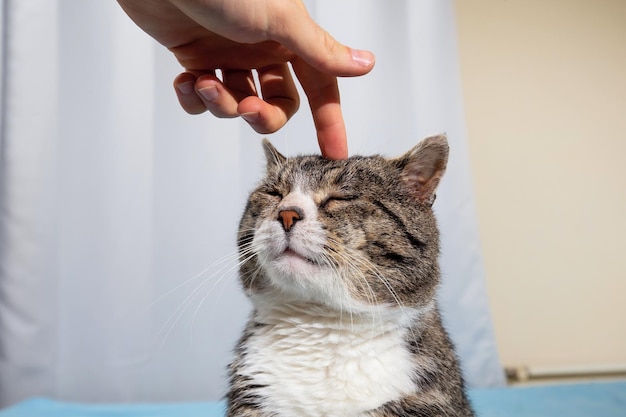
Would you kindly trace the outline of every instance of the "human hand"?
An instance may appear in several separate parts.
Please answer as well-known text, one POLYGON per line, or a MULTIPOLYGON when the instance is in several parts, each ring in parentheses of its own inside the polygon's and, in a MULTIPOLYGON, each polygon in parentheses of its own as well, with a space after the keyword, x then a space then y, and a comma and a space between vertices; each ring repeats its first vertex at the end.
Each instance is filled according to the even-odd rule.
POLYGON ((374 56, 370 52, 351 49, 337 42, 310 18, 301 0, 117 0, 125 11, 142 29, 173 52, 186 71, 175 79, 174 84, 180 104, 188 113, 198 114, 208 110, 218 117, 242 117, 258 133, 271 133, 280 129, 299 108, 299 96, 288 67, 289 62, 309 101, 322 155, 332 159, 346 158, 348 154, 345 127, 341 112, 337 76, 356 76, 368 73, 374 66, 374 56), (260 91, 256 90, 252 70, 257 70, 260 91), (221 70, 222 79, 217 77, 216 70, 221 70))

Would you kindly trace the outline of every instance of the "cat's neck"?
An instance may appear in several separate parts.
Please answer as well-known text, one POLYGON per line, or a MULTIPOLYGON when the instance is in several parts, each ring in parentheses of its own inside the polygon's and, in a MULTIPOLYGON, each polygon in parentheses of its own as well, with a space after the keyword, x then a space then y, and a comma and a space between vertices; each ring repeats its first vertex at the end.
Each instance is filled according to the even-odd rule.
POLYGON ((408 328, 421 316, 430 312, 435 308, 434 302, 422 308, 391 306, 347 306, 343 308, 334 308, 326 305, 290 300, 279 303, 275 300, 269 301, 260 297, 252 300, 255 307, 255 322, 272 326, 287 326, 306 327, 345 330, 353 332, 384 332, 394 329, 408 328))

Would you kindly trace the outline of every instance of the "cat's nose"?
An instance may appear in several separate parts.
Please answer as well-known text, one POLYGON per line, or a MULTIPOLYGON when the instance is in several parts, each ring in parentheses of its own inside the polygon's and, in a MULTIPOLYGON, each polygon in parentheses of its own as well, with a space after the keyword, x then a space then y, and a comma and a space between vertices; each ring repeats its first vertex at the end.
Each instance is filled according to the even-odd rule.
POLYGON ((288 208, 281 209, 278 214, 278 220, 282 225, 285 231, 289 232, 296 222, 304 219, 304 215, 302 211, 299 207, 286 207, 288 208))

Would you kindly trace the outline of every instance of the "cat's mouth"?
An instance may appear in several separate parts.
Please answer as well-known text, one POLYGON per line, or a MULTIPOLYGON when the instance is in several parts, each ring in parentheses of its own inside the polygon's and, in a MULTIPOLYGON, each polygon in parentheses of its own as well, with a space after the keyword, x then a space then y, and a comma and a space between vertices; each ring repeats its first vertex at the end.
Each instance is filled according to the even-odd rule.
POLYGON ((289 247, 287 247, 284 252, 279 256, 288 259, 294 259, 304 261, 311 264, 317 265, 319 263, 314 260, 307 257, 289 247))

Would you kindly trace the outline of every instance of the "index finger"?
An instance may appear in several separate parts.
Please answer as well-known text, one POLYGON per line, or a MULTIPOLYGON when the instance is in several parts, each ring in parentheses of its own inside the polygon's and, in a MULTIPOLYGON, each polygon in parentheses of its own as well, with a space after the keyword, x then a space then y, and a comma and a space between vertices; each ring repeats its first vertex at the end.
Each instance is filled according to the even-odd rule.
POLYGON ((340 96, 336 77, 320 72, 301 59, 297 58, 292 61, 293 69, 308 99, 317 133, 318 142, 323 156, 330 159, 346 159, 348 155, 348 149, 346 131, 340 104, 340 96))

